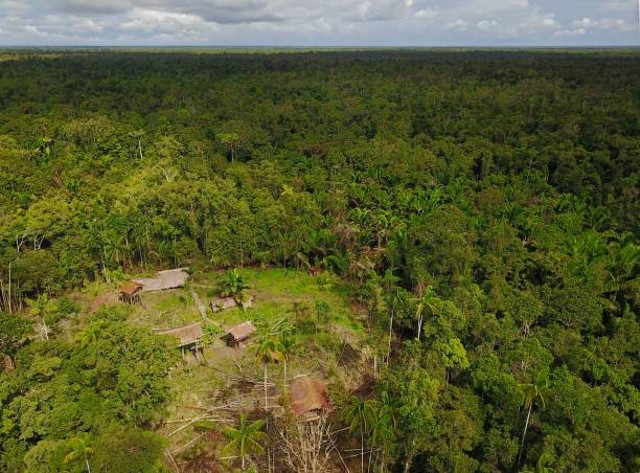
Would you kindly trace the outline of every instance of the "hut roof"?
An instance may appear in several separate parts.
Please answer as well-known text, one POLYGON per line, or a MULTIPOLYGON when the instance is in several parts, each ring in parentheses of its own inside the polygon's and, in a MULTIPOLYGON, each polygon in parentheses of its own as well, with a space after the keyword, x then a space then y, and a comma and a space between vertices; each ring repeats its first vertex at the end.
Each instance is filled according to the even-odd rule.
POLYGON ((173 329, 156 332, 160 334, 173 336, 179 339, 180 343, 180 347, 192 344, 202 339, 204 335, 202 328, 201 323, 195 323, 193 324, 173 329))
POLYGON ((332 408, 328 392, 324 383, 320 380, 305 376, 295 380, 290 386, 289 391, 293 411, 298 416, 306 414, 313 411, 322 410, 331 410, 332 408))
POLYGON ((126 295, 130 296, 141 290, 144 286, 140 283, 135 281, 131 281, 126 283, 120 288, 119 292, 126 295))
POLYGON ((231 337, 236 341, 240 341, 244 340, 254 333, 256 332, 256 328, 251 321, 247 321, 235 326, 228 330, 227 335, 231 337))
POLYGON ((235 299, 231 297, 222 297, 220 298, 216 298, 210 301, 210 305, 211 309, 215 312, 222 310, 236 307, 238 305, 235 299))
POLYGON ((189 276, 190 275, 186 272, 187 268, 176 268, 178 269, 167 270, 158 272, 155 278, 140 278, 133 281, 143 286, 142 292, 159 291, 184 287, 185 283, 189 276))

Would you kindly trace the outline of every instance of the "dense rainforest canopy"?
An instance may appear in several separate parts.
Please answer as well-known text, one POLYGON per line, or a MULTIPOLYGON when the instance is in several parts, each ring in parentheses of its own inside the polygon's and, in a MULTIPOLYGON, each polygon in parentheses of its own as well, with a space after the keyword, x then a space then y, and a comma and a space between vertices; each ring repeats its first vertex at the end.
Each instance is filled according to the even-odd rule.
POLYGON ((14 472, 82 471, 83 463, 65 462, 70 451, 92 452, 96 471, 162 471, 163 440, 153 432, 169 396, 166 375, 178 356, 164 340, 128 323, 123 309, 98 313, 77 338, 56 337, 56 328, 78 307, 64 295, 120 273, 183 266, 206 270, 243 266, 322 267, 349 281, 366 311, 372 338, 379 332, 378 354, 386 363, 351 418, 353 441, 379 453, 368 459, 370 471, 504 471, 609 472, 640 470, 640 55, 630 52, 441 51, 358 51, 264 54, 107 52, 5 53, 0 62, 0 337, 6 372, 0 375, 0 470, 14 472), (34 322, 41 319, 52 335, 36 336, 34 322))

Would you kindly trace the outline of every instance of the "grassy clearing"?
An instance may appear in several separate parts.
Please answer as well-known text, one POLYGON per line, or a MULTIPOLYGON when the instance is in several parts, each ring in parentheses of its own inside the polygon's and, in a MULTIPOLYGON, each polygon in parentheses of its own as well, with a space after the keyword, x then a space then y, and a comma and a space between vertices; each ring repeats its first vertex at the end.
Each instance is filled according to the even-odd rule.
MULTIPOLYGON (((183 289, 142 294, 143 305, 131 307, 129 321, 149 329, 170 329, 203 320, 192 296, 192 290, 207 307, 207 321, 203 322, 214 333, 198 360, 188 351, 170 373, 169 378, 175 399, 168 408, 160 432, 168 438, 171 452, 178 457, 206 440, 196 420, 208 420, 219 426, 235 423, 240 413, 256 412, 264 407, 263 365, 256 359, 256 351, 261 339, 287 325, 293 328, 296 343, 287 362, 287 381, 304 374, 321 378, 326 382, 333 401, 337 404, 358 386, 370 366, 368 336, 362 321, 352 304, 352 291, 350 285, 334 275, 327 274, 314 278, 303 271, 247 268, 240 271, 249 286, 248 293, 255 297, 253 307, 245 310, 237 308, 215 313, 210 310, 209 301, 218 294, 217 287, 224 272, 196 272, 183 289), (237 349, 227 347, 219 338, 229 328, 248 319, 259 329, 249 343, 237 349), (318 317, 318 305, 324 306, 325 316, 318 317)), ((275 416, 282 412, 280 404, 286 391, 283 364, 269 365, 268 394, 270 409, 275 416)), ((99 296, 116 293, 118 284, 92 284, 77 300, 88 305, 99 296)), ((207 444, 206 448, 216 450, 220 445, 207 444)), ((81 327, 77 326, 69 331, 70 335, 81 327)))
MULTIPOLYGON (((250 285, 249 293, 255 296, 254 307, 246 310, 236 308, 214 314, 209 309, 207 314, 212 323, 228 328, 250 319, 259 329, 248 345, 232 350, 218 340, 206 348, 198 361, 188 353, 171 373, 170 379, 176 399, 167 411, 166 424, 160 431, 170 439, 172 453, 179 455, 188 450, 184 445, 196 445, 201 434, 190 421, 201 418, 213 420, 218 426, 235 422, 240 412, 250 412, 263 407, 263 368, 254 355, 260 340, 271 332, 275 326, 285 321, 294 327, 296 342, 287 366, 287 380, 302 374, 320 377, 326 381, 333 397, 340 398, 357 386, 361 375, 366 369, 353 363, 362 364, 363 360, 343 361, 345 351, 362 353, 366 351, 366 334, 362 323, 351 307, 349 285, 332 274, 320 279, 298 272, 281 269, 247 269, 240 271, 250 285), (316 312, 317 301, 325 302, 328 309, 326 319, 319 322, 316 312)), ((187 289, 143 295, 145 307, 136 307, 131 316, 136 322, 151 327, 175 327, 202 319, 187 289)), ((222 274, 221 272, 195 274, 189 284, 207 306, 222 274)), ((284 368, 282 364, 269 366, 269 403, 277 415, 279 402, 284 392, 284 368)))

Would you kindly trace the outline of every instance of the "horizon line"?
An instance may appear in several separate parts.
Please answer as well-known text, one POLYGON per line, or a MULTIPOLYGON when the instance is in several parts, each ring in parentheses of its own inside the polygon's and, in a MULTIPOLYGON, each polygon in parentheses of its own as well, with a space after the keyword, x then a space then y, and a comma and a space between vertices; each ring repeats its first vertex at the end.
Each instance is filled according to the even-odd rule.
POLYGON ((546 45, 508 45, 490 44, 468 45, 270 45, 266 44, 256 45, 227 45, 205 44, 178 44, 174 45, 166 44, 65 44, 56 45, 22 44, 10 44, 4 45, 0 44, 0 49, 10 49, 23 48, 27 49, 58 48, 72 48, 76 49, 87 48, 158 48, 162 49, 181 48, 204 48, 227 49, 261 49, 265 48, 280 49, 459 49, 463 48, 468 49, 605 49, 628 48, 640 49, 640 44, 622 44, 564 45, 560 44, 546 45))

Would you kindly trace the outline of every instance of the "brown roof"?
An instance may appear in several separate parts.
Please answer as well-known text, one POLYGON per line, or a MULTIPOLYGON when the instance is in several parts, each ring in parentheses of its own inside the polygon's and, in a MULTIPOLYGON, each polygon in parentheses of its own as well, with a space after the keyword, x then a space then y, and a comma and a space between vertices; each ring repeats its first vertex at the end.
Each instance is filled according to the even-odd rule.
POLYGON ((142 289, 143 285, 139 283, 134 281, 131 281, 126 283, 121 287, 119 292, 122 294, 130 295, 134 294, 142 289))
POLYGON ((160 331, 156 333, 160 334, 174 336, 180 340, 180 347, 192 344, 202 339, 204 335, 200 322, 185 326, 175 329, 160 331))
POLYGON ((295 380, 290 386, 289 391, 292 408, 295 414, 299 416, 313 411, 324 410, 331 410, 332 408, 327 390, 325 384, 320 380, 304 376, 295 380))
POLYGON ((251 321, 246 321, 229 329, 226 336, 230 336, 236 341, 241 341, 247 338, 251 335, 256 332, 256 328, 251 321))

